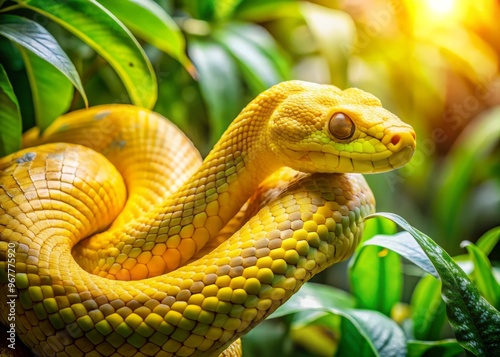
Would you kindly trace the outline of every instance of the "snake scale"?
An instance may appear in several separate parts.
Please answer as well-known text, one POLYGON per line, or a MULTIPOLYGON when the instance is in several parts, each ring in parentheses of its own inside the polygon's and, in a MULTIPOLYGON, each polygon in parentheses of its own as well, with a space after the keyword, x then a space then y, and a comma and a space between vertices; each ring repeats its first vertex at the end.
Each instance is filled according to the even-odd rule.
POLYGON ((415 149, 415 131, 381 106, 379 99, 356 88, 341 90, 333 86, 297 81, 282 82, 261 93, 239 114, 203 162, 193 145, 174 125, 153 112, 129 105, 105 105, 73 112, 57 119, 42 135, 26 134, 23 150, 0 159, 0 247, 1 319, 8 328, 14 320, 16 333, 36 356, 181 356, 240 355, 239 338, 272 313, 315 274, 351 255, 362 234, 363 217, 374 211, 374 197, 361 174, 388 171, 408 163, 415 149))

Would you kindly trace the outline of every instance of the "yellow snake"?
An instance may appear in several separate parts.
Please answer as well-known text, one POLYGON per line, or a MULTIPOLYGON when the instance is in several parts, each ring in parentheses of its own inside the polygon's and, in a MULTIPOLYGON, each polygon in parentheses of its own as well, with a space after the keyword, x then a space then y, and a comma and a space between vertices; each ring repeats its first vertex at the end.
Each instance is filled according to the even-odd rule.
POLYGON ((72 112, 60 118, 42 135, 28 134, 25 145, 31 147, 0 159, 0 245, 1 321, 10 329, 12 322, 18 336, 37 356, 206 356, 241 352, 236 341, 281 305, 313 275, 350 256, 359 241, 363 226, 363 217, 375 209, 372 193, 361 175, 348 173, 372 173, 391 170, 408 162, 415 149, 415 131, 384 108, 375 96, 354 88, 343 91, 333 86, 291 80, 277 85, 258 95, 236 118, 203 163, 190 141, 172 124, 155 113, 129 105, 110 105, 72 112))

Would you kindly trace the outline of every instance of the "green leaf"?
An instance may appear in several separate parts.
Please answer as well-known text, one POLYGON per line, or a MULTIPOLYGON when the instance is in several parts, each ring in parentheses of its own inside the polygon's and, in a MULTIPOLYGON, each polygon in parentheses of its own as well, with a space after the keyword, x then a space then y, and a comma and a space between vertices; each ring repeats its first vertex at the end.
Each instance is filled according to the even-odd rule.
POLYGON ((24 62, 32 94, 33 106, 36 122, 41 131, 45 130, 54 120, 69 109, 73 95, 73 88, 71 84, 61 72, 56 69, 50 64, 33 53, 26 50, 22 47, 18 46, 19 53, 20 52, 24 62))
POLYGON ((22 17, 10 15, 0 15, 0 34, 8 38, 15 43, 23 47, 52 65, 56 69, 62 73, 80 93, 86 105, 88 105, 87 98, 78 73, 75 67, 69 58, 51 34, 43 27, 39 24, 35 22, 22 17))
MULTIPOLYGON (((402 330, 393 320, 382 314, 376 311, 352 309, 342 309, 344 310, 331 309, 332 312, 342 316, 351 322, 355 328, 348 330, 348 334, 342 337, 339 349, 339 355, 346 355, 340 351, 344 351, 344 346, 352 341, 356 341, 357 348, 362 351, 370 348, 374 355, 387 357, 392 356, 406 356, 406 339, 402 330), (358 338, 352 339, 356 332, 360 334, 365 339, 364 343, 360 344, 362 340, 358 338)), ((356 346, 351 345, 350 351, 356 350, 356 346)))
POLYGON ((433 341, 426 341, 408 340, 408 357, 451 357, 463 354, 463 348, 459 345, 457 341, 453 339, 445 339, 447 340, 433 341))
POLYGON ((356 325, 348 319, 344 318, 341 321, 341 339, 335 356, 347 356, 368 357, 377 356, 377 354, 372 350, 370 345, 366 343, 364 336, 360 333, 356 325))
POLYGON ((302 311, 307 311, 308 306, 311 310, 333 307, 346 308, 354 308, 354 300, 349 294, 341 290, 325 285, 308 282, 301 287, 298 293, 294 294, 288 301, 267 318, 270 319, 276 318, 302 311))
POLYGON ((413 323, 413 334, 416 339, 421 340, 435 340, 439 338, 443 324, 445 320, 445 305, 441 297, 441 281, 428 274, 419 281, 415 288, 411 298, 411 315, 413 323))
POLYGON ((356 252, 351 262, 349 270, 349 276, 352 292, 356 300, 358 308, 378 311, 388 316, 390 316, 393 305, 400 301, 402 294, 402 282, 401 259, 399 255, 385 248, 366 245, 356 252))
POLYGON ((215 17, 219 20, 225 19, 229 17, 233 13, 236 8, 242 1, 243 0, 220 0, 215 2, 216 7, 215 8, 215 17))
POLYGON ((2 129, 0 132, 0 158, 21 149, 22 139, 22 123, 19 105, 17 98, 13 90, 11 83, 8 78, 3 66, 0 63, 0 126, 2 129))
POLYGON ((474 176, 489 155, 492 155, 500 140, 500 107, 496 107, 469 124, 447 157, 442 169, 442 179, 438 181, 437 191, 439 195, 434 199, 436 220, 443 232, 443 236, 454 237, 471 231, 475 222, 470 220, 471 215, 468 197, 473 187, 474 176))
POLYGON ((474 264, 474 269, 472 273, 472 278, 480 293, 494 306, 498 308, 500 304, 500 285, 496 280, 493 274, 491 264, 487 256, 483 251, 473 244, 472 243, 465 246, 474 264))
POLYGON ((362 244, 377 235, 382 235, 380 234, 389 235, 393 235, 397 233, 397 227, 395 223, 389 220, 377 217, 372 217, 374 218, 368 220, 364 219, 364 229, 362 238, 361 243, 356 249, 361 249, 362 244))
POLYGON ((197 69, 200 89, 207 106, 211 123, 211 143, 215 143, 238 113, 240 109, 241 91, 237 68, 233 60, 221 46, 215 43, 206 41, 193 39, 190 43, 189 50, 189 55, 197 69))
POLYGON ((335 314, 347 319, 353 324, 357 333, 361 335, 360 341, 370 349, 375 356, 405 356, 406 350, 406 340, 403 331, 394 321, 377 311, 361 310, 351 308, 347 305, 352 305, 351 299, 347 298, 338 298, 341 294, 327 286, 310 283, 306 283, 297 293, 292 296, 288 302, 275 311, 271 317, 278 317, 303 311, 309 311, 318 310, 328 314, 335 314))
POLYGON ((250 1, 243 1, 238 8, 236 12, 239 19, 244 19, 251 22, 263 22, 286 18, 302 19, 302 16, 300 8, 300 2, 293 0, 254 0, 250 1))
POLYGON ((192 64, 185 53, 186 47, 185 41, 181 31, 175 22, 165 11, 162 7, 152 0, 130 0, 126 1, 120 0, 98 0, 101 4, 109 10, 137 36, 143 39, 180 62, 191 75, 195 74, 194 68, 192 64))
POLYGON ((492 229, 488 231, 481 236, 476 243, 476 246, 480 249, 487 255, 489 255, 500 239, 500 226, 492 229))
POLYGON ((397 253, 412 262, 416 265, 423 269, 423 270, 437 278, 439 276, 431 262, 420 246, 418 244, 408 232, 401 232, 393 235, 378 235, 367 241, 362 244, 361 247, 365 245, 375 245, 389 249, 397 253))
MULTIPOLYGON (((237 32, 229 27, 214 31, 213 35, 216 40, 229 51, 236 60, 239 65, 242 75, 254 96, 285 79, 280 72, 279 67, 276 63, 277 60, 268 56, 265 50, 257 45, 254 41, 250 41, 244 38, 239 31, 237 32)), ((270 36, 264 29, 256 25, 247 25, 246 31, 253 31, 260 34, 258 36, 270 36)))
POLYGON ((202 1, 187 1, 186 4, 188 8, 191 13, 195 18, 207 21, 222 20, 226 19, 231 15, 242 0, 204 0, 202 1))
POLYGON ((247 334, 242 337, 242 342, 243 356, 251 356, 268 357, 285 356, 289 355, 289 351, 291 348, 291 340, 288 335, 286 327, 284 323, 277 322, 276 320, 268 321, 267 319, 256 328, 250 330, 247 334))
POLYGON ((393 221, 412 235, 420 245, 435 267, 442 281, 442 296, 447 308, 447 315, 457 339, 461 346, 478 356, 493 356, 500 355, 500 313, 481 296, 477 289, 467 276, 445 251, 427 236, 410 225, 403 218, 391 213, 377 213, 370 216, 385 217, 393 221))
POLYGON ((90 46, 110 64, 122 80, 134 105, 152 108, 157 100, 157 84, 153 68, 140 45, 130 32, 115 16, 94 0, 77 0, 67 1, 62 4, 56 1, 36 0, 18 2, 21 6, 37 12, 58 23, 90 46))
POLYGON ((226 31, 230 31, 241 37, 241 39, 253 44, 257 48, 271 61, 271 63, 278 73, 281 79, 279 80, 285 80, 290 79, 291 73, 291 68, 289 60, 285 57, 285 53, 279 48, 277 43, 273 37, 265 30, 262 27, 247 23, 239 23, 233 22, 227 24, 224 29, 226 31))

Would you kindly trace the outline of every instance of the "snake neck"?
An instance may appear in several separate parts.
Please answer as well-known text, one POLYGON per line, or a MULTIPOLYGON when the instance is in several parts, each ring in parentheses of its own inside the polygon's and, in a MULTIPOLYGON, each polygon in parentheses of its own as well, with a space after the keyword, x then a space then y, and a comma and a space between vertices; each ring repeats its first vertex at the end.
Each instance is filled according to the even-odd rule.
POLYGON ((199 168, 187 182, 160 205, 151 210, 148 214, 128 223, 123 227, 114 227, 110 230, 96 235, 76 246, 73 251, 73 255, 83 268, 99 275, 122 280, 146 278, 171 271, 186 263, 210 241, 217 236, 220 231, 236 214, 265 178, 283 166, 270 149, 266 126, 271 115, 284 96, 270 91, 263 93, 251 102, 232 123, 199 168), (135 260, 127 259, 125 263, 119 261, 120 251, 124 256, 131 250, 153 242, 157 244, 144 261, 140 256, 135 260))
POLYGON ((176 199, 174 206, 182 205, 184 214, 192 210, 195 221, 198 214, 203 217, 203 211, 208 217, 205 227, 209 233, 209 240, 214 237, 227 222, 237 213, 263 180, 282 166, 279 161, 269 149, 266 126, 275 105, 271 105, 262 111, 262 98, 257 98, 246 107, 232 123, 195 173, 172 197, 176 199))

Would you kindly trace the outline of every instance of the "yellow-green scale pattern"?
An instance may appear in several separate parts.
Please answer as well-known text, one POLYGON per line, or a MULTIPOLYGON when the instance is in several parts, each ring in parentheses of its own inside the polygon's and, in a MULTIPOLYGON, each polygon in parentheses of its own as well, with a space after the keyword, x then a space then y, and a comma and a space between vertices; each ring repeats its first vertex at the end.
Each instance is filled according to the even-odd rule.
MULTIPOLYGON (((390 170, 407 162, 415 150, 415 135, 411 127, 383 108, 375 97, 359 90, 340 90, 334 87, 293 81, 277 85, 260 95, 244 109, 200 167, 200 156, 185 136, 164 119, 144 109, 123 105, 103 106, 75 112, 62 117, 41 136, 29 132, 25 139, 25 146, 43 145, 17 152, 0 160, 0 285, 0 316, 5 324, 12 310, 6 305, 9 294, 15 297, 16 334, 36 353, 43 356, 195 356, 217 355, 278 307, 315 274, 350 255, 361 237, 364 216, 374 210, 373 196, 362 176, 344 172, 377 172, 390 170), (339 139, 330 119, 340 111, 348 114, 347 124, 352 125, 352 137, 339 139), (369 141, 377 149, 376 157, 371 151, 348 158, 348 150, 338 151, 339 144, 354 146, 369 141), (240 209, 252 195, 247 216, 240 209), (311 174, 290 173, 283 166, 311 174), (219 245, 221 237, 229 238, 219 245)), ((233 343, 228 351, 239 350, 233 343)))
MULTIPOLYGON (((219 142, 190 180, 169 197, 141 217, 136 215, 135 220, 124 227, 118 225, 81 243, 73 249, 73 256, 86 270, 104 277, 122 280, 136 280, 161 274, 174 270, 189 260, 219 233, 257 188, 262 180, 281 166, 268 156, 262 134, 268 117, 279 101, 276 97, 262 96, 254 101, 232 124, 219 142)), ((113 163, 122 161, 120 156, 110 158, 113 163)), ((138 143, 139 146, 147 148, 151 142, 138 143)))
MULTIPOLYGON (((47 151, 55 150, 45 158, 40 153, 30 162, 16 163, 26 154, 22 152, 8 160, 9 166, 2 171, 21 178, 34 166, 47 168, 49 172, 66 171, 64 167, 74 167, 73 188, 69 183, 51 193, 50 207, 44 207, 44 197, 34 197, 36 185, 26 186, 15 196, 16 189, 1 192, 3 212, 13 217, 1 234, 16 242, 16 285, 19 298, 17 306, 19 332, 23 341, 41 355, 76 356, 82 355, 127 356, 185 356, 218 353, 239 336, 273 311, 313 275, 334 263, 349 257, 360 237, 363 216, 373 211, 373 197, 363 178, 358 175, 315 175, 301 177, 242 227, 239 233, 211 253, 171 274, 133 282, 110 280, 89 274, 78 266, 70 254, 72 235, 86 235, 89 222, 101 228, 120 204, 121 182, 112 171, 108 173, 100 168, 101 182, 86 173, 105 166, 100 155, 81 147, 60 148, 57 143, 47 151), (13 204, 32 193, 29 211, 37 207, 44 210, 46 216, 33 215, 30 227, 25 225, 22 215, 9 209, 23 210, 23 205, 13 204), (94 200, 95 212, 79 212, 68 206, 64 192, 79 197, 81 201, 94 200), (80 158, 93 164, 80 165, 80 158)), ((2 301, 2 317, 6 312, 6 301, 2 301)), ((7 243, 2 241, 1 250, 5 252, 7 243)), ((48 187, 58 180, 54 179, 47 182, 48 187)), ((7 271, 3 265, 0 271, 7 271)))

